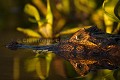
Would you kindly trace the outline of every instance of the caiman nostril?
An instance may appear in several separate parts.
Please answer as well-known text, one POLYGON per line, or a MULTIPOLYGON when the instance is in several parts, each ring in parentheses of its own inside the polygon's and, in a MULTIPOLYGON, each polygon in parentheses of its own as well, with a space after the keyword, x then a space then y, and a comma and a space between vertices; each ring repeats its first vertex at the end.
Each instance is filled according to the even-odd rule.
POLYGON ((19 43, 14 41, 5 46, 8 47, 6 48, 13 50, 17 50, 18 48, 19 43))

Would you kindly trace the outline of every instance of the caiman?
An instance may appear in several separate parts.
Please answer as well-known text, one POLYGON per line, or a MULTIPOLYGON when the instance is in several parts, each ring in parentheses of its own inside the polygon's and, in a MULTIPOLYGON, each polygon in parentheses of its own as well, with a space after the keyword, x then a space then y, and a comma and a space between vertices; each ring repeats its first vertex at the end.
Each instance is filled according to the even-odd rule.
POLYGON ((93 27, 86 28, 82 28, 76 32, 73 36, 68 39, 69 40, 63 41, 61 40, 59 43, 50 45, 42 46, 35 46, 27 45, 16 42, 12 42, 6 46, 8 48, 12 50, 15 50, 19 48, 26 48, 34 50, 46 50, 51 51, 57 55, 61 57, 70 62, 76 71, 80 76, 84 76, 85 75, 90 71, 95 71, 101 69, 108 69, 113 70, 119 68, 120 64, 120 35, 114 34, 110 34, 106 33, 103 31, 99 29, 95 26, 91 26, 93 27))

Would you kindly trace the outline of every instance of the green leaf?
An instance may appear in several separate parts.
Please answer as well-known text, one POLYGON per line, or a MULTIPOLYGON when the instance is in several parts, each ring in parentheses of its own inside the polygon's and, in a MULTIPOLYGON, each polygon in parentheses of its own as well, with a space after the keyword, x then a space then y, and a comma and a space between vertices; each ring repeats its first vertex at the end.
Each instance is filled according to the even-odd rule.
POLYGON ((53 32, 52 31, 53 17, 51 10, 50 2, 51 1, 47 0, 47 9, 46 22, 44 22, 44 25, 40 26, 39 27, 39 31, 42 35, 44 38, 52 38, 53 32))
POLYGON ((47 12, 46 19, 48 23, 52 25, 53 23, 53 16, 51 11, 50 0, 47 0, 47 12))
POLYGON ((80 27, 75 27, 77 28, 73 28, 71 29, 65 30, 56 35, 56 37, 60 36, 61 35, 71 34, 74 33, 80 29, 80 27))
POLYGON ((36 32, 30 29, 26 29, 18 27, 17 30, 26 34, 29 36, 34 37, 41 38, 40 34, 39 34, 36 32))
POLYGON ((119 23, 120 22, 118 14, 118 10, 117 10, 119 6, 120 2, 119 0, 105 0, 103 4, 104 15, 104 19, 106 27, 106 32, 108 33, 112 33, 113 29, 113 24, 114 22, 118 22, 119 23))
POLYGON ((47 23, 46 19, 43 19, 38 21, 32 18, 28 18, 29 21, 33 23, 39 23, 37 22, 47 23))
POLYGON ((48 23, 47 23, 42 26, 41 27, 40 29, 39 27, 39 31, 44 38, 52 38, 52 33, 53 35, 52 30, 52 26, 48 23))
POLYGON ((39 12, 38 11, 34 6, 30 4, 26 4, 24 10, 27 14, 35 18, 36 20, 37 22, 38 20, 38 25, 40 26, 44 23, 40 22, 39 23, 40 19, 39 12))
POLYGON ((62 3, 62 10, 67 14, 71 13, 70 12, 70 0, 63 0, 61 1, 62 3))
POLYGON ((120 0, 118 0, 118 2, 115 7, 114 10, 114 12, 117 18, 120 20, 120 0))
POLYGON ((103 4, 103 8, 104 12, 107 16, 111 18, 111 20, 115 21, 116 22, 120 22, 120 21, 117 17, 114 12, 115 6, 118 2, 118 0, 105 0, 103 4))
POLYGON ((74 4, 77 9, 86 13, 89 14, 94 11, 92 10, 95 9, 96 6, 95 1, 96 0, 74 0, 74 4))
POLYGON ((47 14, 47 10, 45 5, 44 2, 45 1, 39 0, 32 0, 33 4, 35 4, 40 11, 41 13, 42 11, 43 15, 46 15, 47 14))

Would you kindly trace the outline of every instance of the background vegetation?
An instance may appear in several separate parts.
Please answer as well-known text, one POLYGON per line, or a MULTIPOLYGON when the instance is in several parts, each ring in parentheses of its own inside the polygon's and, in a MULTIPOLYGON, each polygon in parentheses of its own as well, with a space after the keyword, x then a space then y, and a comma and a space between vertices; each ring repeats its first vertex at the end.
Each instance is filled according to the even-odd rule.
POLYGON ((41 79, 58 80, 64 79, 65 80, 70 79, 75 80, 119 80, 120 72, 119 70, 100 70, 96 72, 91 72, 86 76, 82 78, 76 73, 70 63, 59 57, 50 52, 47 52, 41 51, 42 54, 38 54, 37 55, 38 51, 25 50, 11 51, 7 49, 3 46, 9 42, 15 40, 26 44, 45 45, 53 44, 54 42, 49 41, 37 42, 40 38, 52 39, 55 38, 60 38, 65 35, 65 38, 68 38, 70 34, 72 34, 82 27, 88 26, 97 25, 97 27, 107 32, 107 33, 118 34, 120 33, 120 0, 22 0, 24 1, 16 0, 1 0, 0 3, 0 37, 1 35, 0 42, 1 55, 0 58, 0 80, 7 80, 5 79, 12 80, 37 80, 41 79))

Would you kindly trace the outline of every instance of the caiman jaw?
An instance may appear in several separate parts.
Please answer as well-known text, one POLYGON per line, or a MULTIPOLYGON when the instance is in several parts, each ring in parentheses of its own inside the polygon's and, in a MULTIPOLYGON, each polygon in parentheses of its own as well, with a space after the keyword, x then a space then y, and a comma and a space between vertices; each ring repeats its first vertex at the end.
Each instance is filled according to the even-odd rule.
POLYGON ((58 44, 51 45, 41 46, 36 46, 30 45, 26 45, 16 42, 11 42, 10 44, 6 45, 6 47, 12 50, 22 49, 26 49, 39 50, 44 50, 53 51, 53 53, 56 49, 58 44))

